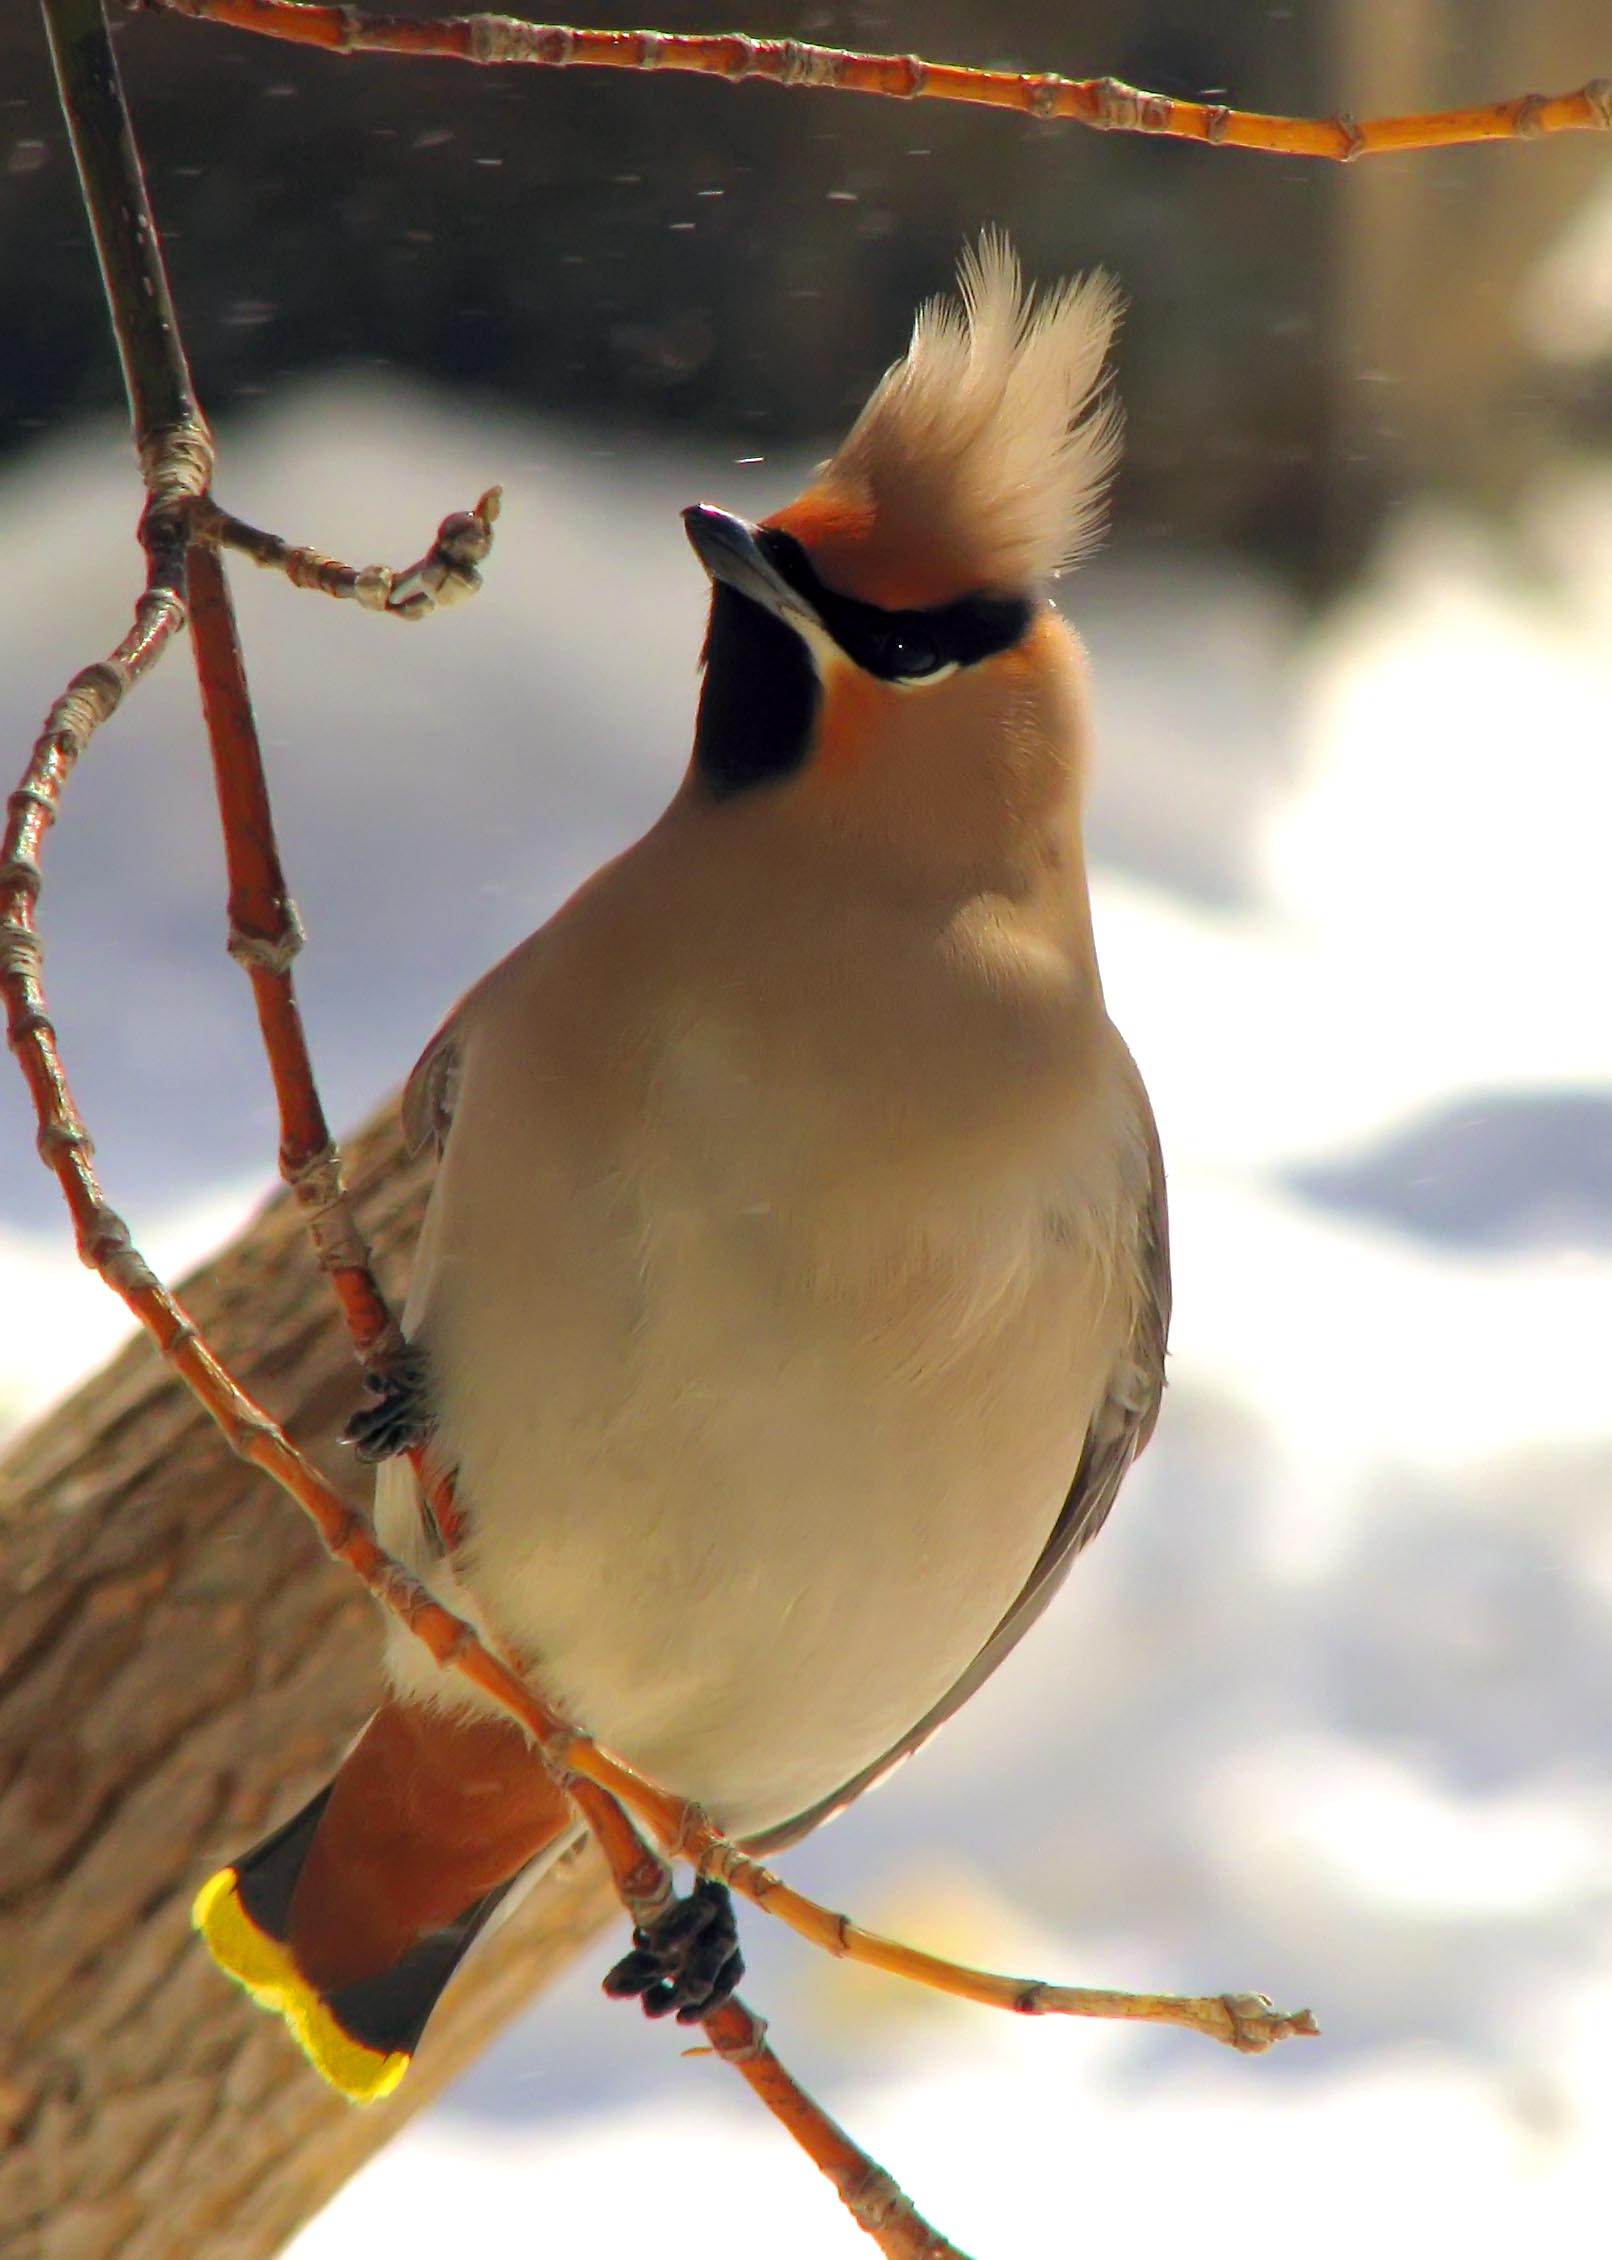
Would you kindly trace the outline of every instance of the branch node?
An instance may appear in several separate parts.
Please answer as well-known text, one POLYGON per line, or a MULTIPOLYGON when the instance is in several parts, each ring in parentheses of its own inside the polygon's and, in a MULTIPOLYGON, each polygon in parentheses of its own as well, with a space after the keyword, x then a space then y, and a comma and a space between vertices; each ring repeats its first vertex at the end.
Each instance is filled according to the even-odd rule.
POLYGON ((19 975, 27 978, 36 974, 42 952, 41 938, 29 928, 8 920, 0 924, 0 974, 19 975))
MULTIPOLYGON (((22 974, 24 978, 37 978, 41 949, 37 938, 14 929, 0 930, 0 975, 22 974)), ((50 1018, 41 1009, 25 1007, 12 1012, 8 1026, 8 1042, 15 1053, 31 1037, 54 1039, 55 1028, 50 1018)))
POLYGON ((285 923, 279 934, 271 936, 252 933, 236 922, 231 923, 226 947, 230 957, 248 971, 257 968, 281 977, 287 974, 307 939, 294 903, 287 897, 283 904, 285 923))
POLYGON ((92 1208, 80 1229, 78 1245, 81 1260, 127 1296, 156 1290, 159 1282, 133 1244, 129 1227, 123 1218, 102 1201, 92 1208))
POLYGON ((1546 98, 1536 92, 1522 95, 1516 102, 1514 124, 1517 135, 1522 138, 1537 138, 1546 130, 1542 117, 1546 98))
POLYGON ((1024 82, 1027 92, 1028 109, 1036 116, 1050 119, 1056 116, 1060 92, 1065 81, 1057 74, 1045 74, 1026 78, 1024 82))
POLYGON ((328 1143, 320 1150, 295 1163, 282 1163, 282 1176, 302 1207, 317 1215, 340 1206, 346 1199, 341 1153, 334 1143, 328 1143))
POLYGON ((731 1880, 730 1857, 742 1857, 725 1838, 712 1848, 710 1841, 717 1833, 709 1815, 701 1805, 689 1800, 682 1807, 676 1839, 671 1848, 675 1853, 691 1860, 702 1874, 713 1876, 717 1880, 731 1880))
POLYGON ((490 66, 531 60, 561 66, 570 61, 575 34, 562 27, 539 27, 497 14, 475 14, 468 18, 468 54, 473 63, 490 66))
POLYGON ((23 818, 29 805, 39 808, 46 824, 54 823, 56 815, 56 799, 53 791, 26 779, 14 789, 8 800, 8 811, 14 818, 23 818))
POLYGON ((214 443, 206 423, 194 409, 174 421, 156 426, 138 437, 137 445, 140 468, 148 490, 147 518, 160 518, 205 495, 212 481, 215 458, 214 443))
POLYGON ((1232 111, 1224 104, 1215 104, 1207 107, 1204 114, 1204 138, 1210 145, 1218 146, 1224 143, 1231 123, 1232 111))
POLYGON ((1268 1997, 1255 1994, 1227 1995, 1219 1996, 1219 2002, 1226 2015, 1228 2030, 1219 2036, 1240 2053, 1265 2053, 1280 2040, 1291 2037, 1319 2037, 1319 2027, 1313 2012, 1306 2009, 1293 2012, 1278 2012, 1268 1997))
POLYGON ((371 565, 357 570, 353 579, 352 596, 364 607, 381 612, 387 610, 393 578, 390 569, 380 565, 371 565))
POLYGON ((1339 162, 1350 163, 1365 151, 1367 144, 1358 122, 1352 113, 1338 111, 1329 121, 1340 135, 1343 145, 1339 153, 1339 162))
POLYGON ((85 1126, 74 1120, 53 1120, 40 1126, 36 1136, 36 1147, 42 1161, 52 1167, 52 1157, 59 1152, 79 1151, 88 1159, 95 1153, 93 1141, 85 1126))
POLYGON ((1140 91, 1127 83, 1111 77, 1103 77, 1092 82, 1094 109, 1092 123, 1101 131, 1133 131, 1137 129, 1143 97, 1140 91))
POLYGON ((131 679, 127 667, 110 657, 90 662, 73 677, 52 710, 47 722, 47 736, 58 736, 73 741, 75 751, 89 735, 115 711, 127 691, 131 679))
POLYGON ((843 57, 839 51, 790 40, 783 43, 780 83, 786 86, 829 88, 838 84, 843 57))
POLYGON ((492 544, 492 529, 501 509, 501 488, 488 488, 471 512, 455 512, 441 522, 429 553, 414 564, 390 576, 384 608, 391 616, 411 621, 463 600, 478 591, 482 581, 476 566, 488 555, 492 544))
POLYGON ((916 2209, 895 2180, 884 2168, 870 2162, 863 2173, 854 2180, 848 2178, 838 2183, 843 2201, 860 2226, 875 2237, 899 2220, 915 2217, 916 2209))
POLYGON ((1612 78, 1597 78, 1587 83, 1583 90, 1584 98, 1595 115, 1602 129, 1612 131, 1612 78))
POLYGON ((9 890, 28 897, 29 901, 36 901, 42 887, 42 876, 39 866, 32 856, 19 851, 0 861, 0 890, 9 890))
MULTIPOLYGON (((743 2036, 729 2035, 724 2024, 707 2027, 707 2036, 715 2053, 731 2064, 740 2065, 758 2060, 769 2052, 766 2044, 767 2020, 745 2004, 735 2001, 728 2005, 729 2019, 736 2010, 746 2026, 743 2036)), ((845 2200, 849 2208, 855 2210, 848 2195, 845 2200)))

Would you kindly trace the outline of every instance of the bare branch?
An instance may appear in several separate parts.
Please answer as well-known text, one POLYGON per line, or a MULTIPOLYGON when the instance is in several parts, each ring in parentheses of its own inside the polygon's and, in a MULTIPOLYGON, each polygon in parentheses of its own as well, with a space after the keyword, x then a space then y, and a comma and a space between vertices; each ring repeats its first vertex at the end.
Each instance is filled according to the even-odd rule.
MULTIPOLYGON (((765 2040, 766 2023, 736 1996, 699 2020, 713 2052, 732 2065, 796 2142, 831 2181, 852 2216, 890 2260, 967 2260, 963 2254, 924 2220, 893 2179, 802 2089, 765 2040)), ((672 1884, 670 1869, 636 1829, 619 1804, 583 1775, 572 1773, 561 1778, 605 1854, 618 1895, 638 1926, 651 1924, 671 1900, 672 1884)))
POLYGON ((186 619, 186 524, 196 496, 205 491, 213 461, 212 440, 195 402, 100 0, 46 0, 45 17, 54 67, 109 302, 122 309, 117 334, 147 499, 140 530, 148 567, 132 627, 108 657, 81 669, 51 708, 9 807, 0 853, 0 976, 10 1041, 35 1104, 41 1156, 60 1181, 81 1253, 128 1300, 138 1297, 166 1350, 190 1330, 130 1245, 127 1226, 105 1203, 91 1162, 92 1144, 72 1099, 46 1006, 37 918, 43 838, 56 816, 63 787, 94 732, 157 660, 186 619))
POLYGON ((1358 120, 1340 112, 1321 119, 1271 115, 1166 98, 1110 77, 1072 79, 1052 73, 1025 74, 935 63, 919 56, 850 51, 736 33, 709 35, 574 28, 485 13, 423 20, 306 0, 138 0, 141 5, 343 55, 361 52, 457 60, 483 65, 687 72, 733 82, 758 80, 782 86, 980 105, 1079 123, 1090 128, 1341 162, 1372 154, 1581 131, 1612 131, 1612 78, 1557 96, 1526 94, 1473 108, 1358 120))
POLYGON ((100 0, 42 0, 53 65, 109 304, 118 308, 115 328, 140 460, 154 510, 164 512, 205 491, 212 471, 212 441, 195 396, 179 337, 160 245, 128 119, 117 65, 100 0))
POLYGON ((491 550, 493 524, 500 510, 501 488, 487 489, 470 511, 451 514, 441 522, 430 550, 412 565, 395 569, 377 565, 355 568, 247 524, 209 501, 197 514, 195 532, 198 539, 242 552, 262 567, 280 571, 297 586, 340 599, 352 599, 369 608, 410 622, 463 600, 481 587, 478 567, 491 550))
POLYGON ((764 2040, 765 2024, 735 1998, 703 2023, 715 2052, 735 2067, 767 2107, 832 2182, 851 2215, 890 2260, 966 2260, 964 2255, 921 2217, 897 2184, 797 2085, 764 2040))

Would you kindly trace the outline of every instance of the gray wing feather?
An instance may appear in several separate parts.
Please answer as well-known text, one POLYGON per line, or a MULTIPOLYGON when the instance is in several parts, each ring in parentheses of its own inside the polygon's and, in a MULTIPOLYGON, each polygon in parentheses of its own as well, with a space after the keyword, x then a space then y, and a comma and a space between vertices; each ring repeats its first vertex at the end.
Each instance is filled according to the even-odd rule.
POLYGON ((1151 1438, 1162 1398, 1171 1297, 1167 1207, 1162 1158, 1151 1114, 1146 1114, 1149 1182, 1139 1252, 1141 1291, 1132 1337, 1088 1432, 1076 1473, 1052 1532, 1021 1593, 962 1677, 899 1743, 818 1805, 746 1843, 751 1852, 767 1853, 784 1848, 841 1811, 913 1753, 985 1682, 1046 1608, 1066 1576, 1077 1552, 1102 1528, 1127 1471, 1151 1438))
POLYGON ((459 1020, 462 1004, 445 1020, 416 1063, 405 1086, 401 1108, 402 1125, 408 1150, 416 1156, 430 1149, 440 1158, 452 1119, 459 1074, 459 1020))

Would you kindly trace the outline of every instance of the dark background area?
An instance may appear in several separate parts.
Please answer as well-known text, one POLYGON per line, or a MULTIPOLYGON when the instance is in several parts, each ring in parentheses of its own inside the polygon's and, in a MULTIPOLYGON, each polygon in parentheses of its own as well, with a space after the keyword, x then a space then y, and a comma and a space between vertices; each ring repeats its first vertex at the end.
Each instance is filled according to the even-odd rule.
MULTIPOLYGON (((1133 308, 1119 363, 1129 422, 1122 524, 1137 537, 1234 544, 1273 560, 1311 592, 1337 586, 1403 478, 1429 476, 1504 503, 1558 432, 1612 421, 1608 374, 1541 368, 1505 319, 1522 277, 1598 176, 1605 146, 1462 150, 1353 168, 1169 145, 989 112, 692 80, 334 57, 150 13, 121 19, 118 45, 202 397, 215 417, 272 391, 279 378, 338 365, 403 370, 499 401, 594 422, 620 443, 637 430, 748 433, 758 449, 832 433, 902 343, 910 311, 979 226, 1008 214, 1031 271, 1054 275, 1099 260, 1119 273, 1133 308), (1501 459, 1492 445, 1496 402, 1509 409, 1501 459)), ((702 6, 671 0, 652 15, 669 31, 727 27, 1000 67, 1114 74, 1164 94, 1298 112, 1416 106, 1577 84, 1607 64, 1605 0, 1269 4, 1237 0, 890 4, 702 6)), ((15 6, 0 27, 0 300, 9 310, 0 367, 0 449, 118 400, 116 372, 35 11, 15 6)), ((606 10, 579 20, 614 27, 635 19, 606 10)))

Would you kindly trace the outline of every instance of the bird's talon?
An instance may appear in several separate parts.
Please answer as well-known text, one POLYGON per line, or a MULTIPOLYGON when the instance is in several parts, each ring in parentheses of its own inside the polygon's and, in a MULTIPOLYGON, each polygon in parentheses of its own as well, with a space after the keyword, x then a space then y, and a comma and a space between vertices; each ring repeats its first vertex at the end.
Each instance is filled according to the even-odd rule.
POLYGON ((352 1414, 342 1433, 342 1441, 352 1446, 359 1460, 370 1465, 415 1449, 427 1441, 434 1427, 428 1368, 422 1352, 407 1346, 400 1356, 387 1365, 366 1370, 364 1384, 369 1400, 352 1414))
POLYGON ((634 1949, 605 1976, 604 1991, 614 1998, 640 1997, 645 2015, 658 2020, 675 2012, 680 2023, 695 2023, 727 2001, 742 1980, 743 1966, 731 1897, 724 1886, 702 1879, 688 1897, 675 1900, 653 1924, 634 1928, 634 1949))

